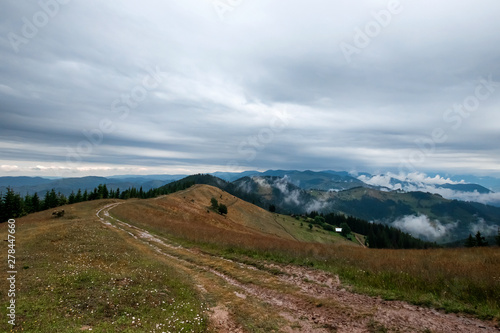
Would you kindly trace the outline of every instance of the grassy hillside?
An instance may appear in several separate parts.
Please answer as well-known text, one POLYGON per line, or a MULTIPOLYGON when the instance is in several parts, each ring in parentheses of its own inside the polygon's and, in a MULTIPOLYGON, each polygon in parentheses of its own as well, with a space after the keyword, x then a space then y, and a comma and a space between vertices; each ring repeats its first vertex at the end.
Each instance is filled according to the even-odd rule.
MULTIPOLYGON (((99 200, 62 207, 67 212, 62 218, 53 218, 50 210, 30 215, 16 221, 17 261, 16 332, 78 332, 90 330, 97 332, 365 332, 495 332, 500 318, 500 251, 496 248, 415 250, 374 250, 363 248, 336 235, 310 231, 297 220, 260 209, 214 187, 198 185, 171 195, 145 200, 99 200), (211 196, 228 206, 228 216, 218 214, 208 208, 211 196), (466 317, 464 313, 470 314, 483 320, 466 317), (452 316, 443 311, 459 313, 452 316)), ((5 320, 0 322, 0 331, 7 332, 12 328, 5 320)), ((0 232, 5 239, 7 224, 0 224, 0 232)), ((8 300, 3 293, 1 306, 5 309, 8 300)), ((7 290, 6 279, 1 279, 0 288, 7 290)))
MULTIPOLYGON (((195 175, 176 182, 180 184, 187 182, 212 185, 265 209, 275 205, 276 212, 302 214, 308 212, 317 211, 327 214, 333 212, 352 216, 369 221, 390 224, 405 217, 411 218, 425 215, 438 232, 441 226, 447 227, 445 233, 440 233, 436 239, 432 236, 420 235, 424 240, 441 243, 447 243, 467 237, 471 232, 475 233, 480 228, 493 230, 496 225, 500 226, 500 208, 471 202, 466 202, 446 199, 439 195, 421 192, 412 192, 404 193, 396 191, 380 191, 376 189, 364 187, 359 187, 337 192, 328 192, 316 190, 306 191, 290 182, 290 179, 272 176, 244 177, 230 183, 209 175, 195 175)), ((403 225, 403 230, 409 232, 412 228, 405 229, 403 225)))
POLYGON ((209 185, 196 185, 188 189, 166 196, 148 200, 136 200, 127 205, 122 205, 113 210, 113 214, 120 218, 139 224, 144 227, 154 227, 175 235, 178 231, 180 236, 187 237, 199 241, 203 238, 209 240, 223 235, 222 231, 226 232, 231 239, 249 238, 264 239, 271 242, 276 238, 280 240, 289 240, 330 244, 337 243, 347 243, 355 245, 336 233, 316 228, 309 229, 307 223, 303 223, 289 216, 272 213, 240 199, 217 188, 209 185), (225 204, 228 208, 228 214, 223 216, 210 209, 210 200, 213 196, 221 204, 225 204), (181 231, 185 229, 190 232, 181 231))
POLYGON ((482 223, 489 225, 500 225, 500 208, 476 203, 445 199, 439 195, 421 192, 414 192, 402 193, 393 191, 386 192, 365 188, 357 188, 344 191, 327 193, 315 191, 310 193, 331 202, 330 207, 335 210, 370 221, 393 222, 399 218, 409 215, 426 215, 432 220, 436 220, 443 225, 452 224, 453 228, 438 240, 441 243, 450 242, 468 237, 470 232, 474 233, 478 230, 471 230, 472 226, 482 223))
MULTIPOLYGON (((500 209, 496 207, 480 204, 446 199, 439 195, 435 194, 420 192, 413 192, 403 193, 394 191, 386 192, 365 188, 356 188, 350 190, 325 194, 323 198, 335 200, 339 209, 349 214, 357 212, 360 217, 368 220, 394 218, 402 215, 415 214, 419 213, 424 214, 433 219, 438 219, 445 223, 460 220, 470 220, 475 217, 482 218, 495 223, 500 223, 500 209)), ((315 196, 320 196, 320 193, 314 192, 315 196)))
MULTIPOLYGON (((148 246, 135 242, 127 235, 117 233, 106 227, 95 217, 96 209, 111 202, 101 200, 62 207, 67 211, 63 218, 53 218, 50 210, 33 214, 16 221, 16 265, 17 269, 16 322, 13 332, 78 332, 91 329, 95 332, 140 332, 189 330, 193 332, 205 332, 207 324, 206 307, 190 276, 172 266, 148 246)), ((5 310, 7 300, 4 291, 8 289, 5 278, 1 279, 2 296, 1 305, 5 310)), ((0 332, 10 332, 12 327, 3 317, 0 323, 0 332)), ((6 239, 7 223, 0 224, 0 234, 6 239)), ((2 253, 8 252, 4 246, 2 253)))
POLYGON ((367 250, 357 246, 347 246, 342 239, 330 246, 328 240, 322 243, 299 243, 292 237, 306 239, 308 232, 295 219, 285 218, 283 225, 287 230, 280 229, 276 222, 282 222, 282 215, 275 219, 275 215, 247 203, 214 187, 203 185, 197 185, 187 190, 149 201, 136 201, 114 208, 112 214, 118 218, 160 234, 172 236, 190 246, 202 247, 206 251, 247 262, 245 258, 269 259, 284 263, 292 263, 315 266, 336 274, 360 291, 393 299, 404 299, 419 304, 433 305, 452 311, 465 311, 487 317, 500 317, 500 288, 497 271, 500 266, 500 251, 495 249, 383 250, 367 250), (228 205, 229 215, 225 217, 208 210, 211 195, 228 205))

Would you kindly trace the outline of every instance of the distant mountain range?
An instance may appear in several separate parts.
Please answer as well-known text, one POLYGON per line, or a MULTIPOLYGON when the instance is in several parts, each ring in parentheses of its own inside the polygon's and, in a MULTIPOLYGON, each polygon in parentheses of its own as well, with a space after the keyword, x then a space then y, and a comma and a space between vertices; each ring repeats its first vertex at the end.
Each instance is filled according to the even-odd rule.
POLYGON ((275 205, 277 212, 299 214, 314 211, 322 213, 334 212, 396 227, 421 239, 446 243, 466 238, 470 234, 474 234, 478 231, 487 236, 495 234, 500 226, 500 208, 479 203, 447 199, 438 194, 434 194, 426 192, 410 192, 381 190, 370 186, 360 186, 341 191, 306 190, 294 184, 290 176, 247 176, 231 182, 208 175, 194 175, 179 181, 188 181, 193 183, 211 185, 222 189, 242 199, 266 209, 275 205))
POLYGON ((78 189, 85 190, 92 190, 100 184, 105 184, 110 189, 116 190, 118 187, 121 191, 132 187, 141 188, 146 191, 153 188, 157 188, 174 181, 185 177, 185 175, 153 175, 151 176, 129 176, 97 177, 91 176, 87 177, 75 178, 47 179, 39 177, 0 177, 0 192, 5 194, 7 187, 12 188, 16 193, 20 193, 21 195, 37 193, 41 197, 48 191, 52 189, 67 196, 72 192, 76 192, 78 189))
MULTIPOLYGON (((492 189, 500 185, 500 178, 465 176, 457 182, 451 178, 444 179, 438 176, 432 178, 419 175, 402 177, 390 174, 372 175, 367 173, 363 173, 355 176, 345 171, 338 172, 329 170, 320 172, 289 170, 269 170, 264 172, 254 171, 247 171, 239 173, 217 172, 210 174, 224 180, 231 182, 244 177, 269 176, 284 178, 289 182, 305 190, 342 191, 357 187, 363 187, 377 189, 384 191, 398 190, 406 192, 415 191, 421 191, 439 194, 446 198, 467 201, 471 201, 500 206, 500 193, 495 193, 492 189), (467 183, 463 179, 473 179, 482 181, 483 185, 476 183, 467 183), (485 188, 484 184, 492 186, 485 188)), ((79 188, 83 190, 91 190, 100 184, 106 184, 110 189, 134 187, 138 188, 142 186, 144 190, 158 187, 183 178, 189 175, 119 175, 107 177, 90 177, 51 179, 39 177, 0 177, 0 192, 5 192, 7 187, 11 187, 16 192, 23 194, 30 194, 37 193, 41 195, 53 188, 58 192, 68 195, 79 188)))
POLYGON ((405 191, 403 192, 419 191, 437 194, 449 199, 453 199, 483 203, 500 207, 500 193, 493 192, 497 185, 496 178, 479 178, 471 176, 465 176, 459 180, 455 180, 451 178, 444 178, 438 175, 431 177, 424 174, 416 173, 404 175, 389 174, 372 175, 366 174, 360 174, 357 178, 367 184, 378 187, 380 189, 405 191), (484 185, 466 182, 463 178, 472 179, 482 179, 484 185))
MULTIPOLYGON (((273 205, 281 212, 298 214, 314 211, 326 213, 337 212, 371 221, 393 225, 422 239, 441 242, 455 241, 479 230, 486 236, 497 232, 500 222, 500 195, 483 185, 437 176, 431 177, 421 174, 400 175, 388 174, 373 175, 366 173, 354 175, 347 172, 327 171, 268 170, 264 172, 248 171, 241 173, 231 173, 217 172, 210 175, 194 175, 187 178, 195 183, 213 185, 266 209, 273 205)), ((0 177, 0 192, 5 193, 8 186, 22 195, 37 193, 42 196, 52 188, 66 195, 78 190, 92 190, 100 184, 106 184, 108 188, 124 190, 133 187, 146 191, 153 188, 157 188, 176 181, 186 181, 185 175, 122 175, 124 176, 51 179, 36 177, 0 177)), ((487 184, 494 184, 496 179, 490 177, 487 184)))

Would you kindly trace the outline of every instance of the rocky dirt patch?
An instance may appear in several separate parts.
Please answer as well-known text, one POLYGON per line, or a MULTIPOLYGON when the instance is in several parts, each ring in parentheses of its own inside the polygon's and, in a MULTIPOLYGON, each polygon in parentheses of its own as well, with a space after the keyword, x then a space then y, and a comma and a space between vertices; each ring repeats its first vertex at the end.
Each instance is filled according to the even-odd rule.
MULTIPOLYGON (((443 313, 433 309, 425 308, 398 301, 385 301, 379 298, 353 293, 344 287, 337 276, 322 271, 291 265, 280 265, 264 263, 266 271, 225 259, 208 255, 199 251, 186 249, 172 243, 164 237, 154 236, 147 231, 110 217, 108 210, 117 204, 112 204, 99 211, 97 215, 106 226, 113 225, 115 230, 122 230, 139 241, 147 242, 159 252, 177 261, 188 270, 204 271, 218 278, 223 282, 239 290, 231 294, 235 300, 245 301, 250 297, 271 305, 273 310, 289 323, 280 329, 285 332, 459 332, 496 332, 500 331, 491 323, 460 315, 443 313), (274 282, 264 286, 248 282, 248 274, 257 274, 261 277, 267 274, 266 279, 274 282), (238 266, 231 270, 231 275, 221 269, 225 265, 238 266), (276 275, 269 273, 270 270, 281 273, 276 275)), ((212 325, 217 332, 244 332, 242 326, 238 324, 225 306, 219 304, 212 309, 211 319, 212 325)), ((199 289, 205 291, 211 289, 206 285, 199 285, 199 289)))

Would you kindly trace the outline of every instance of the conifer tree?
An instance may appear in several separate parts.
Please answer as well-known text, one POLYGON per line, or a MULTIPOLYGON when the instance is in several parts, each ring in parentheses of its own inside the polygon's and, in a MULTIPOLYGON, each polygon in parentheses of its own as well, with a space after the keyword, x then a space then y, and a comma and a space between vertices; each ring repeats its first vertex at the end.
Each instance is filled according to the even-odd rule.
POLYGON ((3 193, 0 193, 0 223, 6 221, 4 215, 4 206, 3 197, 3 193))
POLYGON ((78 191, 75 197, 75 203, 78 203, 83 201, 83 199, 81 189, 78 189, 78 191))
POLYGON ((469 236, 466 241, 464 245, 466 247, 475 247, 476 245, 476 240, 470 233, 469 236))
POLYGON ((24 199, 23 208, 24 206, 24 212, 27 214, 29 214, 34 212, 34 210, 32 206, 32 196, 28 194, 27 193, 24 199))
POLYGON ((58 206, 58 198, 54 188, 50 191, 51 192, 47 191, 44 198, 44 202, 43 207, 44 209, 48 209, 53 208, 58 206))
POLYGON ((476 237, 476 246, 480 247, 487 246, 488 244, 488 243, 485 239, 485 237, 481 236, 481 234, 479 230, 476 234, 475 239, 476 237))
POLYGON ((68 203, 68 199, 60 192, 58 192, 57 197, 57 206, 67 205, 66 204, 68 203))
POLYGON ((32 202, 31 201, 31 205, 33 212, 37 212, 42 210, 42 204, 39 197, 37 193, 35 192, 31 198, 32 202))
POLYGON ((22 200, 19 194, 14 193, 14 191, 8 186, 7 191, 3 199, 2 212, 2 222, 6 221, 10 219, 19 217, 23 215, 23 205, 22 200))
POLYGON ((76 196, 74 192, 72 191, 68 198, 68 203, 71 204, 76 203, 76 196))

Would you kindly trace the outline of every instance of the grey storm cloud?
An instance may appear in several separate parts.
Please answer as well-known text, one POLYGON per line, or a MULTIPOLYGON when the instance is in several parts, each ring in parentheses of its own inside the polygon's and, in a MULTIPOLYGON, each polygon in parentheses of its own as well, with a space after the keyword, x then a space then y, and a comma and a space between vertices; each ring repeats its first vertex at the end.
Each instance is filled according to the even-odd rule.
POLYGON ((498 147, 500 92, 500 22, 496 17, 500 9, 498 1, 397 1, 289 1, 285 2, 208 0, 167 2, 157 0, 109 2, 72 0, 45 0, 27 2, 3 1, 0 19, 0 175, 37 174, 57 175, 63 172, 104 174, 124 170, 131 173, 189 172, 279 168, 299 169, 388 170, 398 171, 402 164, 411 171, 455 170, 499 174, 500 151, 498 147))

